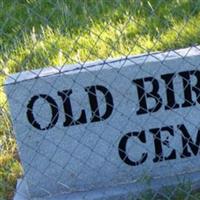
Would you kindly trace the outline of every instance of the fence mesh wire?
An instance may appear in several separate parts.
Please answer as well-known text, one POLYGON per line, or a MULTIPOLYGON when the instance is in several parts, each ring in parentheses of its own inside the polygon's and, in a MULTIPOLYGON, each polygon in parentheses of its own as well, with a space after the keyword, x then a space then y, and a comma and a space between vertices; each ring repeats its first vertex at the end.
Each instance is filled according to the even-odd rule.
MULTIPOLYGON (((8 101, 4 91, 5 81, 13 73, 36 69, 42 69, 36 72, 38 76, 43 73, 44 68, 50 66, 56 71, 60 73, 66 64, 75 64, 82 68, 88 61, 103 60, 110 68, 114 67, 109 62, 110 58, 122 57, 128 58, 132 55, 161 51, 168 51, 176 53, 175 49, 189 47, 188 51, 193 47, 200 51, 197 46, 200 41, 200 29, 198 25, 200 18, 200 0, 115 0, 111 1, 105 0, 94 1, 90 0, 54 0, 1 0, 0 5, 0 199, 12 199, 16 191, 17 179, 25 176, 28 171, 24 172, 18 153, 15 136, 8 106, 8 101)), ((50 197, 54 195, 53 190, 58 187, 60 191, 74 192, 83 190, 87 174, 87 171, 92 172, 96 180, 88 183, 87 191, 104 187, 105 183, 109 187, 118 186, 120 178, 127 177, 127 172, 123 170, 123 163, 119 165, 112 160, 113 152, 113 147, 117 142, 105 135, 107 127, 114 132, 120 132, 132 123, 144 128, 148 121, 138 124, 129 116, 124 116, 125 122, 116 126, 106 121, 106 125, 96 130, 89 125, 85 126, 81 135, 75 136, 67 132, 57 141, 43 136, 42 145, 49 145, 48 152, 41 152, 30 145, 28 141, 31 137, 32 131, 22 134, 21 143, 34 154, 41 154, 43 159, 36 161, 33 155, 33 163, 25 163, 26 169, 30 168, 32 175, 38 174, 39 180, 33 180, 30 184, 35 191, 41 191, 42 195, 50 197), (66 173, 65 169, 66 165, 71 175, 71 182, 68 186, 63 178, 66 173), (104 168, 110 164, 117 175, 109 179, 109 171, 104 168), (99 175, 104 172, 108 178, 103 183, 99 175), (53 181, 54 185, 45 185, 42 179, 53 181), (66 140, 73 145, 67 147, 61 143, 66 140), (44 162, 43 169, 38 169, 38 162, 44 162), (79 156, 79 151, 86 151, 87 154, 79 156), (99 162, 98 168, 93 168, 94 162, 99 162), (91 156, 95 153, 97 160, 91 160, 91 156), (57 177, 52 169, 59 170, 57 177), (92 142, 88 142, 85 138, 92 138, 92 142), (57 154, 62 155, 63 159, 58 159, 57 154), (74 166, 78 163, 78 171, 74 166), (84 137, 85 133, 92 136, 84 137), (104 151, 98 152, 99 147, 104 151)), ((124 199, 200 199, 199 191, 193 191, 190 183, 184 183, 171 187, 165 187, 158 191, 153 191, 150 183, 147 191, 136 197, 132 193, 124 199)), ((124 115, 123 111, 119 108, 123 103, 132 101, 125 91, 116 91, 123 97, 114 108, 117 115, 124 115)), ((57 78, 47 82, 44 77, 44 83, 49 90, 49 95, 57 89, 57 78)), ((72 78, 72 84, 78 84, 81 89, 85 90, 79 79, 79 74, 72 78)), ((46 126, 49 118, 42 114, 42 105, 38 115, 46 126)), ((84 106, 84 100, 73 97, 76 107, 84 106)), ((126 79, 126 75, 119 69, 118 74, 112 79, 126 79)), ((106 83, 106 78, 100 76, 101 70, 93 78, 106 83)), ((139 181, 147 183, 151 181, 147 173, 139 181)), ((15 90, 9 90, 8 97, 15 100, 15 90)), ((189 109, 182 117, 186 121, 191 114, 189 109)), ((192 171, 195 167, 195 163, 190 163, 187 173, 192 171)), ((167 118, 155 119, 165 126, 167 118)), ((163 69, 168 67, 165 63, 157 60, 163 69)), ((12 123, 22 123, 18 118, 14 118, 12 123)), ((25 92, 30 92, 30 85, 23 88, 25 92)), ((33 88, 37 86, 37 80, 31 84, 33 88)), ((28 105, 24 102, 20 105, 22 109, 28 105)), ((129 180, 134 179, 135 175, 129 174, 129 180)), ((176 165, 168 164, 171 168, 176 169, 176 165)), ((14 82, 18 82, 18 76, 16 76, 14 82)), ((87 195, 83 195, 83 199, 88 199, 87 195)), ((116 88, 110 83, 109 88, 116 88)), ((126 85, 127 92, 131 85, 126 85)), ((76 117, 81 112, 77 110, 76 117)), ((55 129, 59 132, 59 125, 55 129)), ((45 102, 48 97, 43 97, 45 102)), ((19 112, 20 117, 20 109, 16 108, 19 112)), ((194 66, 196 70, 199 66, 194 66)), ((87 74, 91 72, 86 70, 87 74)))

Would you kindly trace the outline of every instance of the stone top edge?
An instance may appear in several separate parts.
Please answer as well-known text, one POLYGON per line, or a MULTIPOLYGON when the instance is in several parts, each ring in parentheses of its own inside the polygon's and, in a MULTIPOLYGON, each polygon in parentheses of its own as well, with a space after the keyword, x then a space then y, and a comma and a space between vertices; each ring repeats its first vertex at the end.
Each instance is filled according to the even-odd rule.
POLYGON ((196 56, 200 55, 200 46, 193 46, 195 47, 190 47, 176 50, 172 50, 164 52, 156 52, 137 55, 132 55, 116 58, 110 58, 103 60, 91 61, 83 63, 69 64, 64 65, 62 66, 52 67, 48 67, 32 70, 20 72, 13 74, 8 75, 8 76, 4 84, 6 85, 13 84, 20 82, 25 81, 42 77, 52 76, 60 74, 67 74, 78 73, 81 71, 95 71, 101 69, 102 67, 105 69, 120 68, 123 66, 137 65, 141 65, 148 62, 162 62, 179 58, 182 58, 196 56))

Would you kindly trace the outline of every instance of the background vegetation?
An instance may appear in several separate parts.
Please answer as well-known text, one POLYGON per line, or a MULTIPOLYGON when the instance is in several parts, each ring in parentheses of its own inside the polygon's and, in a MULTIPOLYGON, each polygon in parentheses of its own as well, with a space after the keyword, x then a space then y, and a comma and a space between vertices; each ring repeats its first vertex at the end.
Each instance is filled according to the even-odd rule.
MULTIPOLYGON (((161 51, 196 45, 200 43, 200 0, 94 0, 1 0, 0 3, 0 199, 10 199, 13 193, 15 186, 17 177, 21 176, 22 170, 17 156, 15 140, 14 140, 12 128, 7 110, 7 101, 3 89, 3 85, 6 77, 11 73, 49 66, 55 66, 71 63, 85 62, 90 60, 105 59, 110 57, 125 56, 132 54, 146 53, 153 51, 161 51)), ((199 193, 195 193, 194 198, 199 193)))

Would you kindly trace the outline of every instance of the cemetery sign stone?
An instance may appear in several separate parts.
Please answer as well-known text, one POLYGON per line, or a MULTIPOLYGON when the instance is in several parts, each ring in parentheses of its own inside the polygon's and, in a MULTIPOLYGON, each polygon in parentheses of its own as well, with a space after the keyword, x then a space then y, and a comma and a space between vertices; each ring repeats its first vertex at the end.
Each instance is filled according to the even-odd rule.
POLYGON ((70 65, 58 68, 52 67, 10 75, 6 82, 5 88, 9 102, 12 119, 22 165, 24 169, 24 181, 26 182, 30 198, 52 198, 59 199, 58 195, 69 195, 76 193, 87 195, 92 191, 98 191, 102 195, 119 195, 120 192, 125 193, 134 188, 141 180, 145 180, 146 175, 156 182, 151 186, 166 184, 168 180, 175 183, 181 176, 194 183, 200 179, 200 161, 199 156, 200 140, 200 47, 194 47, 165 53, 155 53, 138 56, 131 56, 123 58, 70 65))

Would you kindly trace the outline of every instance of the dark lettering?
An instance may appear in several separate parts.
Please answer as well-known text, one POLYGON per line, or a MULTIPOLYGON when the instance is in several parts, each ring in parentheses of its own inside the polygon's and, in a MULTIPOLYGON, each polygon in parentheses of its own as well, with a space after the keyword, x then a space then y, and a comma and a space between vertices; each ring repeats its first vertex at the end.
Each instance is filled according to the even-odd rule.
POLYGON ((74 119, 72 111, 72 108, 70 98, 71 93, 72 95, 72 91, 71 89, 69 90, 65 90, 61 92, 58 92, 58 96, 60 96, 62 98, 63 104, 65 115, 65 123, 64 121, 63 126, 70 126, 83 124, 87 123, 86 114, 85 115, 85 110, 81 110, 81 113, 79 119, 75 120, 74 119))
POLYGON ((130 160, 127 154, 126 150, 126 146, 129 138, 133 137, 137 137, 142 143, 146 143, 145 132, 146 131, 143 131, 139 132, 131 132, 124 135, 121 139, 119 143, 118 150, 120 158, 128 165, 132 166, 136 166, 142 164, 146 160, 148 155, 147 153, 143 153, 140 160, 136 161, 130 160))
POLYGON ((162 100, 159 94, 158 93, 159 88, 159 84, 157 80, 152 77, 148 77, 141 79, 133 80, 133 83, 135 83, 137 87, 137 89, 139 104, 140 108, 139 109, 136 113, 137 113, 137 115, 155 112, 159 110, 161 108, 162 104, 162 100), (151 92, 146 92, 145 89, 144 84, 144 80, 146 82, 150 82, 152 84, 152 88, 153 87, 151 92), (151 108, 148 108, 147 105, 147 98, 151 98, 155 100, 155 106, 151 108))
POLYGON ((153 162, 159 162, 165 160, 177 159, 176 158, 176 153, 175 149, 172 150, 170 154, 166 157, 164 157, 163 152, 162 144, 163 145, 164 145, 168 147, 169 149, 170 147, 168 137, 166 140, 162 141, 161 137, 161 133, 162 131, 166 131, 172 136, 174 136, 173 126, 169 126, 169 127, 156 128, 148 130, 153 134, 155 150, 156 155, 154 159, 153 158, 153 162))
POLYGON ((108 118, 112 113, 114 104, 113 103, 113 99, 111 94, 108 89, 103 86, 99 85, 94 86, 86 87, 85 90, 88 94, 90 106, 92 113, 91 122, 95 122, 102 121, 108 118), (99 107, 97 99, 97 95, 96 92, 97 90, 103 93, 105 98, 106 106, 106 110, 104 114, 102 115, 100 115, 99 107))
POLYGON ((30 124, 37 129, 42 130, 47 130, 54 127, 57 122, 59 116, 58 107, 56 103, 53 98, 45 94, 38 94, 40 95, 36 95, 31 98, 27 106, 27 118, 30 124), (52 115, 50 123, 46 127, 42 128, 41 129, 41 125, 36 121, 34 116, 33 113, 33 107, 35 103, 39 98, 43 98, 49 105, 51 109, 51 113, 52 115))
POLYGON ((192 152, 195 156, 198 154, 200 145, 200 130, 198 130, 196 138, 196 142, 194 143, 191 137, 186 128, 183 124, 177 126, 178 128, 182 133, 182 141, 183 151, 181 155, 182 158, 189 157, 191 156, 191 154, 188 149, 188 145, 189 146, 192 152))
POLYGON ((175 98, 175 94, 174 90, 173 81, 175 77, 175 74, 173 73, 171 74, 169 74, 161 75, 161 77, 165 82, 166 91, 167 101, 167 105, 165 107, 166 110, 175 109, 175 108, 179 108, 179 104, 176 103, 175 98))
POLYGON ((184 71, 186 72, 181 72, 178 74, 182 77, 184 92, 184 98, 185 102, 182 105, 182 107, 188 107, 196 105, 196 101, 195 103, 192 99, 192 91, 196 93, 197 101, 200 105, 200 72, 198 71, 184 71), (196 85, 195 86, 191 86, 191 77, 189 76, 194 75, 196 77, 197 81, 196 85))

